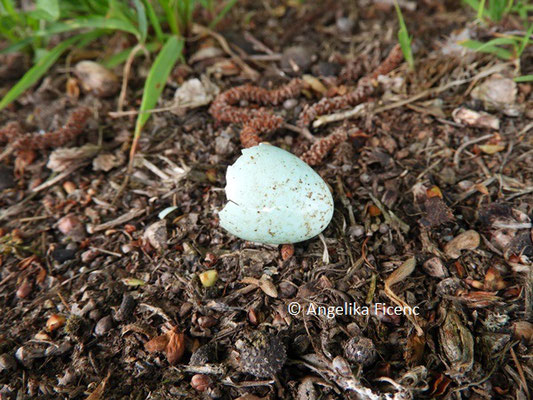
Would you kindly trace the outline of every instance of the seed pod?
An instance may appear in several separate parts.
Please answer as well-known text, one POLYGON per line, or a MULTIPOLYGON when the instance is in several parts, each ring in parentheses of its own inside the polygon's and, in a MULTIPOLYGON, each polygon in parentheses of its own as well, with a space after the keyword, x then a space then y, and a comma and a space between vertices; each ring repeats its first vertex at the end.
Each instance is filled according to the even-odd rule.
POLYGON ((201 374, 197 374, 192 377, 191 382, 191 386, 196 390, 200 392, 203 392, 213 385, 213 383, 210 377, 206 375, 201 374))
POLYGON ((479 233, 473 230, 469 230, 460 234, 446 244, 444 250, 447 256, 453 259, 458 259, 461 255, 461 250, 474 250, 479 246, 480 242, 480 237, 479 233))
POLYGON ((278 373, 284 365, 287 358, 285 347, 278 337, 266 331, 254 331, 244 335, 241 339, 237 341, 236 346, 240 354, 240 366, 243 371, 259 377, 271 377, 278 373))
POLYGON ((58 314, 53 314, 53 315, 49 317, 46 323, 47 330, 51 332, 61 327, 65 324, 66 320, 67 319, 63 316, 58 314))

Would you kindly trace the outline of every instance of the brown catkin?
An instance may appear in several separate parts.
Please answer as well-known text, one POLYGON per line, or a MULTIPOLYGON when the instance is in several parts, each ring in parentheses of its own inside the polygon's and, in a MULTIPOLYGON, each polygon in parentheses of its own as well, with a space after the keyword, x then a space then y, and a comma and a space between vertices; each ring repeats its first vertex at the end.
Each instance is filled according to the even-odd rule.
POLYGON ((250 85, 244 85, 230 89, 218 95, 213 102, 209 110, 212 116, 218 121, 234 123, 238 123, 243 125, 240 135, 241 144, 246 148, 259 144, 260 140, 259 135, 265 133, 270 132, 279 128, 283 125, 284 120, 280 117, 273 114, 264 108, 250 109, 236 106, 239 102, 243 100, 262 105, 271 105, 275 106, 281 104, 284 100, 298 96, 303 86, 303 82, 299 79, 293 79, 288 83, 277 89, 270 90, 250 85))
POLYGON ((53 147, 60 147, 76 138, 80 134, 82 133, 87 121, 92 114, 91 110, 86 107, 80 107, 71 112, 67 121, 64 126, 53 132, 48 132, 43 134, 33 133, 24 135, 13 141, 14 147, 19 150, 25 149, 40 150, 53 147))
POLYGON ((364 101, 373 93, 375 88, 373 82, 378 76, 387 74, 395 68, 401 62, 403 55, 400 46, 396 45, 391 51, 386 59, 370 74, 360 79, 355 89, 351 92, 345 95, 331 98, 324 98, 313 105, 305 107, 300 115, 298 123, 299 127, 306 127, 319 116, 348 107, 352 107, 364 101))

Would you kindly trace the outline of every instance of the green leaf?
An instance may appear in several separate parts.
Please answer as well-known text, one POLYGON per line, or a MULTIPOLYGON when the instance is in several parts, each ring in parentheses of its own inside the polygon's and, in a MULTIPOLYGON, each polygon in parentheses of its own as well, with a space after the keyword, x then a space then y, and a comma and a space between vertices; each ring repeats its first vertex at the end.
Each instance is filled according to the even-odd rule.
POLYGON ((0 110, 4 109, 6 106, 17 98, 40 79, 64 52, 73 44, 80 39, 81 35, 77 35, 62 42, 51 50, 44 56, 29 70, 23 76, 8 92, 0 101, 0 110))
POLYGON ((41 16, 41 18, 49 22, 53 22, 58 20, 60 15, 60 9, 58 0, 36 0, 36 8, 35 10, 36 14, 41 16))
POLYGON ((139 40, 140 36, 140 32, 136 29, 134 25, 127 21, 121 19, 100 17, 81 17, 78 18, 52 24, 46 29, 35 32, 35 35, 40 36, 47 36, 53 34, 84 28, 118 30, 134 34, 139 40))
POLYGON ((137 11, 137 19, 138 27, 140 34, 140 42, 143 43, 145 42, 147 35, 147 19, 144 5, 143 4, 140 0, 133 0, 134 3, 137 11))
POLYGON ((514 81, 518 83, 523 82, 532 82, 533 80, 533 74, 529 74, 531 75, 525 75, 518 77, 514 78, 514 81))
POLYGON ((396 9, 398 19, 400 28, 398 32, 398 38, 401 49, 405 59, 409 66, 411 70, 414 69, 414 59, 412 54, 411 43, 411 39, 409 36, 405 22, 400 8, 398 4, 397 0, 394 0, 394 4, 396 9))
POLYGON ((0 54, 5 54, 15 52, 20 50, 32 43, 33 39, 31 38, 28 38, 24 39, 14 43, 2 50, 0 50, 0 54))
POLYGON ((526 47, 529 43, 531 39, 530 38, 533 33, 533 23, 529 28, 524 36, 521 40, 521 43, 517 51, 517 57, 520 57, 525 49, 526 47))
POLYGON ((183 47, 183 40, 173 34, 167 41, 157 56, 150 70, 144 86, 143 96, 135 129, 135 137, 139 136, 144 125, 150 116, 148 112, 155 106, 165 86, 166 81, 172 69, 177 61, 180 57, 183 47))
MULTIPOLYGON (((459 42, 459 44, 465 47, 476 51, 493 54, 500 58, 507 60, 512 59, 512 53, 509 51, 500 47, 496 46, 490 43, 501 39, 505 42, 509 39, 505 38, 497 38, 485 43, 474 40, 468 40, 459 42)), ((508 43, 499 43, 502 44, 506 44, 508 43)))
POLYGON ((159 22, 158 18, 152 5, 150 1, 148 0, 143 0, 147 13, 149 19, 151 24, 154 29, 157 39, 161 42, 165 41, 164 40, 164 35, 159 22))

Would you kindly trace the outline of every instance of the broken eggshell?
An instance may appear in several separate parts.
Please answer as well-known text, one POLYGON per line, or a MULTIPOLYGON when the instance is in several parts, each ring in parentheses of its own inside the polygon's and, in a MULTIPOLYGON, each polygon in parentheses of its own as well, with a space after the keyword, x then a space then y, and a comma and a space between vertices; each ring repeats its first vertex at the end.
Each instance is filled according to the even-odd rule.
POLYGON ((221 226, 228 231, 241 239, 268 244, 284 244, 300 242, 316 236, 326 228, 332 218, 334 207, 332 196, 325 182, 310 166, 289 152, 268 144, 262 143, 257 146, 242 150, 242 154, 233 165, 228 167, 226 178, 227 184, 225 189, 228 203, 219 214, 221 226))

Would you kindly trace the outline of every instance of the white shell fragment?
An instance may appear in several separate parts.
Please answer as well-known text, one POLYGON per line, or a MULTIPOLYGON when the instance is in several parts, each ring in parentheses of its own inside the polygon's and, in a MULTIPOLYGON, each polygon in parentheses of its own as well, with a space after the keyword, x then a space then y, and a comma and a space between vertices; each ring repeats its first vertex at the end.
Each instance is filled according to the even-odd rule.
POLYGON ((332 218, 334 207, 332 196, 324 180, 307 164, 292 154, 274 146, 262 143, 257 146, 242 150, 242 154, 232 166, 228 167, 226 178, 227 184, 225 189, 228 203, 219 214, 221 226, 239 238, 255 242, 274 244, 284 244, 300 242, 316 236, 326 228, 332 218))

